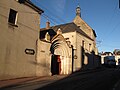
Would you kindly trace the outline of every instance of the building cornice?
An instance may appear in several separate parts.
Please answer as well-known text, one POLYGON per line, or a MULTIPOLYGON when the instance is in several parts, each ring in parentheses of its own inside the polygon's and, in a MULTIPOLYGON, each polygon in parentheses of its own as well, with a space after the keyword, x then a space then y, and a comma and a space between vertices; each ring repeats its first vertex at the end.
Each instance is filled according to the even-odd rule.
POLYGON ((30 7, 36 11, 40 14, 44 13, 44 11, 35 5, 29 0, 19 0, 17 1, 21 4, 24 4, 30 7))

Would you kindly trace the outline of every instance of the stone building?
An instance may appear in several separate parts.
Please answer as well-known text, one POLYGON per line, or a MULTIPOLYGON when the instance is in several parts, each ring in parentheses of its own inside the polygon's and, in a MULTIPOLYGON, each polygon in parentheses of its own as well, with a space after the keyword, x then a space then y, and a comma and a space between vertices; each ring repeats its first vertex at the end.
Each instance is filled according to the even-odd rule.
POLYGON ((40 16, 43 12, 43 10, 42 10, 36 6, 29 0, 0 0, 0 28, 0 51, 0 80, 5 79, 17 78, 21 77, 25 77, 36 76, 36 45, 38 38, 38 33, 40 29, 40 16))
MULTIPOLYGON (((37 60, 38 64, 37 68, 38 70, 37 75, 42 76, 46 75, 63 74, 70 74, 72 71, 72 49, 70 44, 69 46, 65 39, 63 35, 62 36, 62 32, 58 29, 56 33, 53 29, 49 28, 45 27, 47 28, 41 29, 40 34, 40 40, 38 42, 38 52, 37 56, 38 56, 37 60)), ((47 22, 47 26, 49 23, 50 22, 47 22)))
POLYGON ((100 61, 99 60, 97 56, 98 55, 98 51, 96 47, 96 34, 94 30, 83 20, 82 21, 81 15, 80 9, 79 5, 76 9, 76 16, 72 22, 60 25, 54 26, 51 28, 55 30, 55 31, 58 30, 59 27, 63 33, 62 35, 63 35, 65 39, 70 41, 71 43, 72 46, 73 44, 74 52, 74 71, 78 70, 84 66, 85 66, 85 65, 89 67, 87 68, 91 68, 99 66, 100 61))
MULTIPOLYGON (((49 63, 49 68, 49 72, 53 72, 51 71, 50 70, 52 67, 52 60, 55 61, 54 59, 57 58, 54 56, 58 56, 58 62, 60 58, 60 63, 61 67, 57 69, 61 69, 60 73, 56 73, 59 74, 68 74, 78 70, 85 66, 87 66, 87 68, 99 67, 100 63, 100 59, 98 55, 98 51, 96 47, 96 34, 94 30, 85 22, 82 20, 81 15, 80 9, 79 5, 76 9, 76 16, 72 22, 64 24, 54 26, 50 27, 50 23, 48 22, 47 21, 46 28, 42 28, 40 32, 41 34, 39 35, 45 34, 43 40, 47 40, 46 36, 48 36, 50 42, 49 46, 50 45, 47 49, 47 52, 51 53, 51 55, 48 55, 49 59, 47 59, 47 63, 49 63), (51 30, 56 32, 56 35, 53 35, 52 40, 49 36, 49 35, 52 36, 50 33, 51 30), (50 50, 50 52, 48 51, 50 50)), ((40 60, 42 59, 38 58, 39 61, 42 61, 40 60)), ((40 57, 41 54, 37 55, 40 57)), ((46 67, 43 67, 43 71, 45 68, 46 67)), ((42 46, 41 49, 43 49, 42 46)), ((44 50, 46 50, 45 48, 44 50)), ((55 65, 54 67, 56 67, 55 65)), ((42 62, 41 63, 42 65, 42 62)))

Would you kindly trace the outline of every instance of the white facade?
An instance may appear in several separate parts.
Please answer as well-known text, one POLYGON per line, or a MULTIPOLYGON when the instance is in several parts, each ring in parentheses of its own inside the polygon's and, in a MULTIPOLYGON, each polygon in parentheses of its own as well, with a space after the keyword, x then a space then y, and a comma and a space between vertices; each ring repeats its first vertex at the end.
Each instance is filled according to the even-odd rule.
POLYGON ((115 55, 116 65, 120 65, 119 61, 120 59, 120 55, 115 55))

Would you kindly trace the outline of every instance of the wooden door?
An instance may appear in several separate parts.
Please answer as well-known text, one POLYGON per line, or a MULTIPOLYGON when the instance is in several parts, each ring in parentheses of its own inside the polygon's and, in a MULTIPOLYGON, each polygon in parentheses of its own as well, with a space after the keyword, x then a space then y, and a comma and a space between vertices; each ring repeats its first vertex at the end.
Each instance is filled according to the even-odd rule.
POLYGON ((52 55, 51 66, 51 71, 52 75, 58 74, 58 76, 61 72, 61 62, 60 55, 52 55))

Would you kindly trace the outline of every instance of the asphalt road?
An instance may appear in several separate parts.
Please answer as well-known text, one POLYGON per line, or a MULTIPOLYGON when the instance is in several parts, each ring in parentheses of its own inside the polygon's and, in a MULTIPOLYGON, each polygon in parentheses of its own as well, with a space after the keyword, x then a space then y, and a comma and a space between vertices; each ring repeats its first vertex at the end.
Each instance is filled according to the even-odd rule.
POLYGON ((115 68, 109 68, 107 69, 102 69, 89 72, 88 71, 85 73, 77 72, 71 75, 66 78, 63 79, 56 82, 43 87, 36 90, 120 90, 120 88, 117 87, 120 86, 118 82, 120 79, 120 72, 119 68, 113 69, 115 68))
POLYGON ((13 86, 6 87, 0 90, 120 90, 119 85, 120 87, 120 72, 119 67, 117 68, 107 68, 107 69, 105 68, 92 70, 80 71, 79 71, 67 76, 63 75, 57 76, 46 77, 41 79, 41 78, 39 79, 38 77, 38 79, 27 82, 14 86, 13 86))

